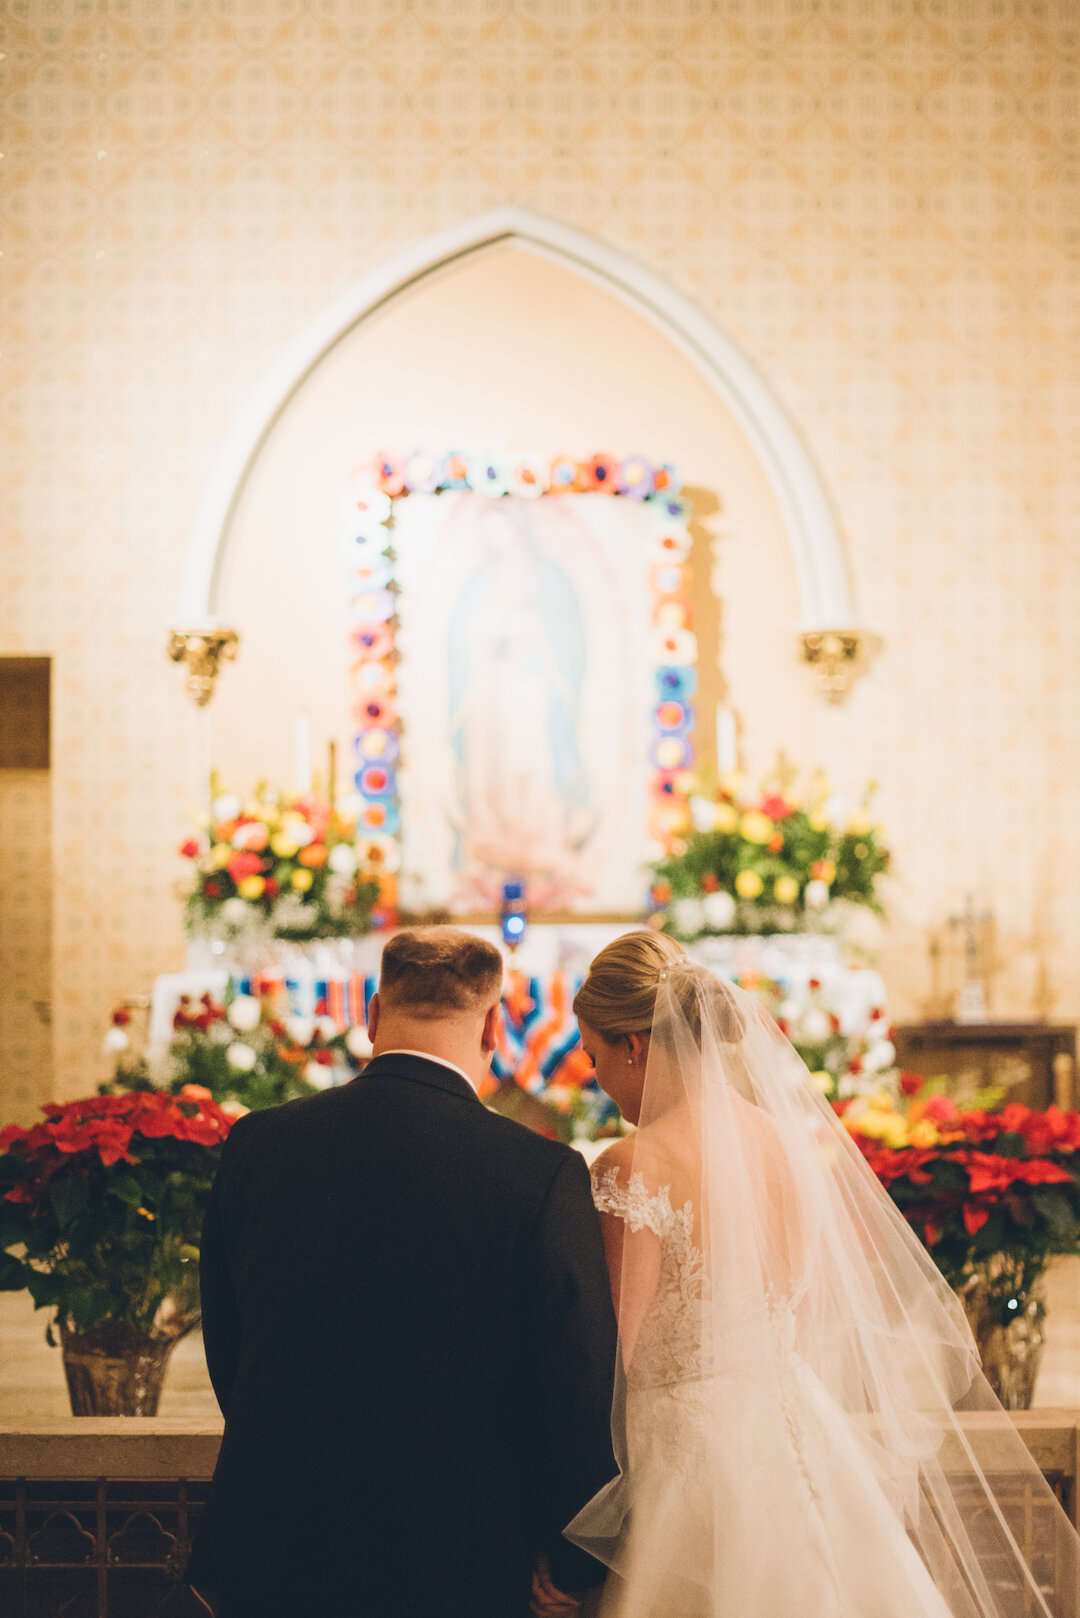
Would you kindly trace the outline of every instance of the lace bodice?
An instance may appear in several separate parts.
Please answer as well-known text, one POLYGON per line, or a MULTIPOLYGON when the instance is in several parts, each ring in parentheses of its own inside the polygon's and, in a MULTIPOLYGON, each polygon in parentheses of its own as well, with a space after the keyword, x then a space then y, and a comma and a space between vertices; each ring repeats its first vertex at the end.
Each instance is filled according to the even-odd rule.
MULTIPOLYGON (((695 1220, 693 1203, 687 1200, 680 1208, 672 1205, 669 1186, 650 1192, 641 1174, 632 1172, 626 1182, 617 1169, 597 1168, 592 1171, 593 1200, 598 1210, 623 1219, 631 1231, 649 1230, 658 1238, 661 1251, 659 1277, 647 1312, 641 1325, 627 1372, 627 1387, 659 1386, 689 1381, 720 1371, 735 1369, 741 1351, 749 1350, 757 1364, 753 1337, 744 1335, 745 1317, 732 1299, 725 1326, 711 1336, 709 1364, 703 1363, 705 1336, 703 1313, 709 1298, 702 1251, 694 1242, 695 1220)), ((768 1333, 772 1348, 785 1358, 794 1353, 795 1323, 791 1297, 769 1297, 766 1302, 768 1333)))

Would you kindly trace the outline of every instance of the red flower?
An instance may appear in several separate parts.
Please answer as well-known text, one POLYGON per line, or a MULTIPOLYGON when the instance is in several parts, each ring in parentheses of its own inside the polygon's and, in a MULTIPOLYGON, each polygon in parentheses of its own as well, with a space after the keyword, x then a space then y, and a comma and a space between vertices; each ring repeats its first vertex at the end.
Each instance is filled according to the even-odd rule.
POLYGON ((791 816, 794 811, 781 795, 774 794, 765 798, 760 806, 761 812, 768 816, 772 821, 781 821, 791 816))
POLYGON ((115 1026, 123 1027, 129 1024, 132 1020, 130 1010, 125 1007, 119 1007, 112 1013, 112 1021, 115 1026))
POLYGON ((280 885, 274 877, 267 877, 264 884, 263 895, 268 899, 274 899, 280 894, 280 885))
POLYGON ((969 1236, 974 1236, 989 1219, 989 1210, 969 1201, 965 1201, 963 1208, 963 1220, 965 1228, 969 1236))
POLYGON ((925 1116, 938 1124, 955 1122, 959 1116, 957 1107, 949 1098, 941 1095, 934 1095, 928 1099, 925 1105, 925 1116))
POLYGON ((851 1059, 848 1065, 848 1069, 849 1073, 856 1074, 861 1073, 863 1069, 862 1059, 856 1056, 851 1059))
POLYGON ((583 488, 587 491, 616 493, 618 464, 612 457, 604 454, 597 454, 592 460, 580 467, 579 474, 583 488))
POLYGON ((219 882, 213 879, 208 879, 203 886, 203 893, 206 898, 211 899, 218 899, 221 895, 221 887, 219 882))
POLYGON ((333 1052, 327 1049, 319 1049, 314 1054, 314 1060, 320 1065, 328 1066, 333 1064, 333 1052))
POLYGON ((710 872, 703 876, 701 885, 704 892, 709 893, 713 893, 719 890, 720 884, 716 876, 710 872))
POLYGON ((821 981, 815 977, 813 977, 808 980, 808 987, 811 992, 815 992, 821 989, 821 981))
POLYGON ((917 1096, 923 1087, 924 1081, 923 1076, 914 1073, 902 1072, 900 1076, 900 1087, 904 1095, 911 1097, 917 1096))
POLYGON ((238 883, 245 878, 249 876, 260 874, 262 870, 262 861, 258 854, 248 851, 238 851, 231 855, 227 863, 227 869, 234 882, 238 883))
POLYGON ((197 839, 189 838, 180 845, 179 852, 182 856, 191 859, 197 858, 200 852, 200 845, 197 839))

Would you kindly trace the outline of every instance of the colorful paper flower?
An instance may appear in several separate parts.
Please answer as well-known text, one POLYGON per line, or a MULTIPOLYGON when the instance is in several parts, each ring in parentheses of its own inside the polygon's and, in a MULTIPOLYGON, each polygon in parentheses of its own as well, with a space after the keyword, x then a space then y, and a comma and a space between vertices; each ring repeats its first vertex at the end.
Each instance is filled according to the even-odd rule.
POLYGON ((659 514, 667 523, 681 525, 686 523, 689 513, 689 509, 686 502, 672 495, 666 493, 649 496, 648 505, 659 514))
POLYGON ((395 796, 397 789, 396 773, 392 768, 379 764, 372 764, 359 773, 360 789, 366 798, 395 796))
POLYGON ((509 492, 513 474, 513 467, 507 457, 498 455, 477 458, 469 467, 469 483, 471 488, 490 497, 501 497, 509 492))
POLYGON ((673 496, 682 488, 682 479, 676 468, 670 463, 664 462, 653 470, 653 485, 655 494, 673 496))
POLYGON ((663 599, 655 607, 653 617, 655 627, 665 631, 673 631, 692 627, 692 608, 689 602, 675 599, 663 599))
POLYGON ((687 737, 666 735, 653 744, 652 759, 658 769, 667 772, 690 767, 693 757, 692 747, 687 737))
POLYGON ((403 457, 381 453, 376 456, 375 475, 379 489, 387 496, 395 497, 401 494, 405 486, 405 461, 403 457))
POLYGON ((406 489, 413 493, 433 493, 439 488, 442 476, 442 463, 438 457, 424 450, 415 450, 406 460, 404 470, 404 480, 406 489))
POLYGON ((513 495, 524 498, 536 498, 548 490, 550 472, 547 458, 535 454, 520 457, 515 461, 510 482, 510 491, 513 495))
POLYGON ((668 700, 685 701, 695 694, 697 687, 697 678, 696 671, 690 667, 667 665, 655 670, 654 676, 657 692, 661 699, 668 700))
POLYGON ((368 834, 358 842, 357 847, 361 868, 366 871, 375 871, 393 876, 400 869, 401 857, 400 847, 396 840, 390 836, 368 834))
POLYGON ((389 590, 384 589, 364 593, 354 598, 350 604, 350 617, 355 625, 386 622, 393 617, 395 610, 395 595, 389 590))
POLYGON ((397 707, 392 697, 371 694, 353 706, 352 715, 361 729, 381 728, 387 730, 397 722, 397 707))
MULTIPOLYGON (((370 763, 379 763, 387 765, 395 761, 398 755, 399 745, 397 733, 383 729, 373 728, 361 732, 355 739, 355 749, 364 766, 370 763)), ((358 778, 355 782, 358 791, 362 790, 358 778)))
POLYGON ((394 672, 391 663, 371 660, 354 665, 351 671, 351 678, 354 691, 359 698, 389 694, 394 689, 394 672))
POLYGON ((661 526, 653 543, 653 553, 658 563, 682 564, 689 555, 691 547, 691 536, 687 530, 670 525, 661 526))
POLYGON ((596 455, 580 469, 580 476, 586 492, 596 492, 616 494, 618 485, 618 463, 611 456, 604 454, 596 455))
POLYGON ((578 463, 573 458, 562 456, 552 461, 550 469, 550 488, 556 492, 571 492, 578 484, 578 463))
POLYGON ((665 733, 684 734, 693 722, 693 711, 684 704, 674 700, 669 700, 659 704, 654 711, 654 720, 658 728, 665 733))
POLYGON ((393 575, 393 563, 389 557, 379 552, 371 552, 355 563, 351 570, 348 583, 352 594, 357 595, 380 590, 389 584, 393 575))
POLYGON ((461 451, 451 451, 444 459, 442 470, 442 484, 444 488, 457 490, 469 487, 470 458, 461 451))
POLYGON ((392 628, 386 622, 354 624, 351 634, 351 640, 354 648, 365 660, 380 661, 390 657, 394 649, 394 637, 392 628))
POLYGON ((634 499, 646 499, 653 491, 653 469, 650 462, 642 455, 631 455, 622 461, 618 469, 617 480, 618 493, 634 499))
POLYGON ((346 498, 346 514, 352 528, 359 534, 376 535, 391 515, 392 505, 389 493, 372 483, 362 483, 351 491, 346 498))
POLYGON ((668 632, 662 631, 657 633, 653 643, 654 662, 661 664, 682 663, 689 664, 697 661, 698 652, 696 636, 688 629, 679 629, 668 632))

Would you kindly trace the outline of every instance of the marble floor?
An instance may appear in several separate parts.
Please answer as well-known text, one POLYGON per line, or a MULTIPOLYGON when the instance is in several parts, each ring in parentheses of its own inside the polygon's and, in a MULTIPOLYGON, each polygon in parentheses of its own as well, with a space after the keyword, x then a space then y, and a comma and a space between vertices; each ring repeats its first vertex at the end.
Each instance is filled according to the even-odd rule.
MULTIPOLYGON (((35 1312, 26 1293, 0 1294, 0 1425, 70 1415, 59 1350, 50 1349, 44 1339, 47 1311, 35 1312)), ((1038 1407, 1080 1409, 1080 1258, 1056 1260, 1049 1271, 1049 1305, 1046 1346, 1035 1401, 1038 1407)), ((160 1409, 162 1417, 182 1417, 218 1425, 220 1418, 206 1372, 200 1336, 196 1333, 177 1345, 168 1373, 160 1409)))

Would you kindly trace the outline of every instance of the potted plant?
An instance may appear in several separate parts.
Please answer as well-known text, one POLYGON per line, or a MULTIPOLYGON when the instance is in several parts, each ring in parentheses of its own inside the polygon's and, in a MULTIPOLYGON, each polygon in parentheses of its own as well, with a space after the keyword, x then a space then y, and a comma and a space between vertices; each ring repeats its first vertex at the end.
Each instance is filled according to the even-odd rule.
POLYGON ((0 1290, 29 1290, 35 1306, 56 1311, 45 1336, 54 1347, 58 1330, 73 1414, 155 1415, 171 1350, 199 1322, 198 1263, 201 1226, 222 1143, 241 1107, 227 1111, 203 1088, 187 1085, 177 1095, 148 1089, 44 1105, 45 1120, 28 1129, 13 1124, 0 1131, 0 1290))
POLYGON ((977 1104, 963 1109, 915 1074, 901 1077, 907 1100, 898 1104, 886 1093, 833 1103, 863 1154, 965 1305, 990 1383, 1006 1408, 1030 1407, 1042 1350, 1045 1307, 1042 1278, 1052 1256, 1080 1254, 1080 1113, 1051 1107, 1039 1112, 1014 1103, 993 1111, 977 1104))

